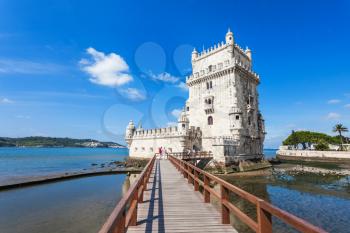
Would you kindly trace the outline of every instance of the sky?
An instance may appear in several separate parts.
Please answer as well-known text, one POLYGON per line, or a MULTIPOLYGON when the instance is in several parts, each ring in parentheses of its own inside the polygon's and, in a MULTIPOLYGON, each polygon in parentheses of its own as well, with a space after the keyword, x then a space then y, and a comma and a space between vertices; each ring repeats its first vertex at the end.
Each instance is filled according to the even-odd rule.
POLYGON ((285 137, 293 130, 310 130, 333 134, 332 127, 339 122, 350 128, 350 1, 336 1, 260 1, 124 1, 30 0, 12 1, 0 0, 0 136, 12 137, 33 136, 45 136, 85 138, 122 142, 127 123, 132 119, 137 123, 141 121, 144 128, 163 127, 174 124, 188 94, 185 83, 185 76, 191 73, 190 54, 194 47, 200 51, 224 40, 228 27, 234 34, 235 41, 243 48, 247 46, 252 50, 253 70, 260 75, 259 96, 260 108, 266 123, 265 148, 277 148, 285 137))

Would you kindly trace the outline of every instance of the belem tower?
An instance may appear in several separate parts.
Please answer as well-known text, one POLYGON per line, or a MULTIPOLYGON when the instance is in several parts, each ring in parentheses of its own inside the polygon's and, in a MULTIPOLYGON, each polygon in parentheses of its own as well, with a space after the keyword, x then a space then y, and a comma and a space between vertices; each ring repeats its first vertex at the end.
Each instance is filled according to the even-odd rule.
POLYGON ((228 165, 237 161, 263 158, 263 145, 265 134, 264 120, 259 110, 258 94, 257 87, 260 81, 259 76, 252 71, 252 54, 250 49, 243 49, 235 43, 233 34, 229 29, 225 37, 225 41, 217 44, 201 52, 193 50, 191 58, 192 64, 192 74, 186 78, 186 83, 189 89, 189 97, 179 117, 177 126, 162 128, 150 129, 136 128, 132 120, 127 127, 125 138, 129 148, 129 156, 134 157, 151 157, 157 152, 159 147, 163 147, 169 152, 185 152, 190 150, 211 152, 215 161, 228 165))

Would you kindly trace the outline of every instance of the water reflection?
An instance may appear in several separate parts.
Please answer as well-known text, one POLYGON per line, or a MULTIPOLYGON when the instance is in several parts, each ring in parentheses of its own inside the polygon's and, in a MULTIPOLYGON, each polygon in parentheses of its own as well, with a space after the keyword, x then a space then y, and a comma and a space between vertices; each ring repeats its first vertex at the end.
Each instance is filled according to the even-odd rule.
MULTIPOLYGON (((350 206, 349 177, 345 176, 304 173, 277 173, 273 172, 269 175, 250 177, 244 177, 222 176, 225 180, 261 198, 270 202, 279 207, 331 232, 344 233, 350 229, 350 222, 347 220, 350 219, 350 206)), ((256 220, 256 210, 255 206, 235 195, 231 195, 230 198, 235 205, 254 220, 256 220)), ((298 232, 273 217, 273 228, 274 232, 298 232)), ((253 232, 244 224, 238 220, 235 216, 231 216, 232 224, 241 232, 253 232)))

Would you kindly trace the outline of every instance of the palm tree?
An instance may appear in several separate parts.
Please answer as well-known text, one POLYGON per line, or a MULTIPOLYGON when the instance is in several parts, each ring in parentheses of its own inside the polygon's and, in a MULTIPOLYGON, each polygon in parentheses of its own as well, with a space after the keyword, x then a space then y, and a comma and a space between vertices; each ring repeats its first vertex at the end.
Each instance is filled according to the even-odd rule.
POLYGON ((333 132, 338 132, 340 137, 341 142, 340 149, 343 150, 342 146, 343 142, 342 132, 348 132, 348 128, 341 124, 336 124, 333 129, 333 132))

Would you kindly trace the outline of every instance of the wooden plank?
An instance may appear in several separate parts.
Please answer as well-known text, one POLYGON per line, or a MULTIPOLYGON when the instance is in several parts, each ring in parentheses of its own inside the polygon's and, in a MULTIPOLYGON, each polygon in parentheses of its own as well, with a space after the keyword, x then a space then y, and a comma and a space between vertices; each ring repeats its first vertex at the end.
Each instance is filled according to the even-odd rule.
POLYGON ((199 193, 193 191, 194 187, 186 181, 178 170, 167 160, 158 160, 155 165, 150 179, 150 183, 146 184, 145 190, 143 194, 143 203, 138 204, 137 222, 137 226, 130 226, 127 232, 132 233, 145 232, 149 233, 154 232, 187 232, 191 233, 200 232, 204 232, 208 233, 215 232, 223 232, 238 233, 232 226, 221 224, 221 217, 219 212, 209 203, 204 203, 203 198, 199 193))

